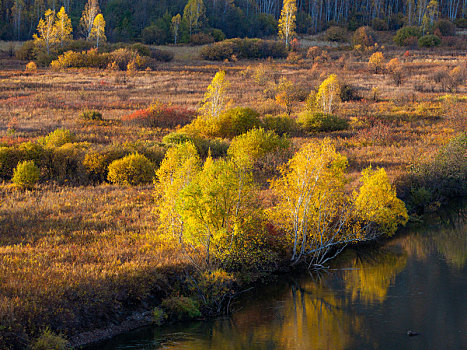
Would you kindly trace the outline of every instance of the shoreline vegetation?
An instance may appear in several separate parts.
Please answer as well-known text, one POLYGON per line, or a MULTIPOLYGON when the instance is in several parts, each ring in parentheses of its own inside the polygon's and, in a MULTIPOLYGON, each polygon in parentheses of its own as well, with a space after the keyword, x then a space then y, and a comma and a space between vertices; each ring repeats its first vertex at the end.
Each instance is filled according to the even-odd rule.
POLYGON ((182 22, 174 16, 171 29, 177 38, 176 26, 189 24, 199 46, 172 45, 163 48, 137 43, 106 43, 105 20, 90 0, 82 17, 91 16, 87 40, 73 40, 65 10, 45 12, 33 41, 26 41, 13 52, 9 47, 0 53, 0 77, 0 344, 0 348, 36 350, 84 345, 145 325, 213 317, 230 311, 232 300, 243 290, 278 273, 299 267, 322 269, 346 247, 389 238, 408 222, 423 221, 423 214, 434 211, 453 198, 467 195, 467 68, 465 35, 452 30, 453 23, 428 17, 418 26, 406 26, 390 31, 361 26, 351 33, 343 27, 331 26, 316 36, 298 37, 294 31, 295 2, 286 0, 279 26, 282 40, 226 38, 216 31, 208 33, 214 40, 207 42, 196 22, 182 22))

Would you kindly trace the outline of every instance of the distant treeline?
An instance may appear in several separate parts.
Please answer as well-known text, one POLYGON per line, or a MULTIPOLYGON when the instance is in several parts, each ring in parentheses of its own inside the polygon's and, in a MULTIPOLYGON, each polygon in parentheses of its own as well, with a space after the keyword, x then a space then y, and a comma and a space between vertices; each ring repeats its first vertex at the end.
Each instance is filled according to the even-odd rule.
MULTIPOLYGON (((388 29, 397 29, 404 24, 420 24, 432 0, 297 0, 297 33, 314 33, 325 29, 331 25, 342 25, 354 30, 360 26, 373 24, 381 30, 388 29)), ((188 0, 100 0, 99 5, 107 24, 106 33, 110 41, 127 41, 142 40, 148 43, 164 44, 172 41, 171 20, 174 15, 182 14, 188 0)), ((215 28, 222 30, 227 37, 263 37, 277 33, 277 22, 282 6, 282 0, 204 0, 205 12, 200 30, 215 28)), ((30 39, 35 31, 39 20, 47 8, 58 10, 63 6, 72 19, 73 27, 78 29, 78 23, 87 0, 1 0, 0 5, 0 40, 23 40, 30 39)), ((464 24, 467 11, 467 0, 440 0, 435 2, 439 10, 439 16, 453 21, 460 18, 464 24)), ((188 41, 190 37, 187 30, 182 30, 181 41, 188 41)), ((79 38, 79 32, 75 31, 74 36, 79 38)))

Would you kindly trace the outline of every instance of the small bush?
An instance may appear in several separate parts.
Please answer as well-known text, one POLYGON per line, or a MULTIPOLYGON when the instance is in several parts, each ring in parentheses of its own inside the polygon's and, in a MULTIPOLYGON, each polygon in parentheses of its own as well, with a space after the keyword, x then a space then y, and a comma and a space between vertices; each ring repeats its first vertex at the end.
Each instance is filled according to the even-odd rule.
POLYGON ((354 33, 352 37, 352 44, 355 45, 360 45, 364 48, 369 47, 375 44, 375 37, 374 33, 371 29, 370 27, 364 26, 363 27, 359 27, 354 33))
POLYGON ((320 47, 316 46, 312 46, 314 47, 310 47, 307 51, 306 57, 313 60, 313 61, 321 55, 323 51, 320 47))
POLYGON ((214 39, 215 42, 219 42, 225 40, 226 37, 223 31, 219 29, 214 28, 210 30, 209 33, 214 39))
POLYGON ((103 120, 102 113, 98 112, 100 111, 92 110, 85 110, 80 114, 80 118, 84 120, 98 121, 102 121, 103 120))
POLYGON ((298 127, 294 119, 289 116, 284 114, 285 115, 279 115, 275 116, 271 115, 267 115, 262 119, 262 123, 265 130, 273 131, 280 136, 286 134, 291 135, 297 131, 298 127))
POLYGON ((24 161, 19 163, 15 169, 13 174, 12 181, 15 185, 21 188, 31 189, 35 187, 35 186, 39 180, 40 175, 40 171, 38 167, 34 163, 34 161, 24 161))
POLYGON ((418 39, 418 45, 421 47, 427 47, 429 48, 438 46, 441 44, 441 40, 438 36, 434 35, 424 35, 418 39))
POLYGON ((36 58, 35 49, 35 44, 33 40, 29 40, 24 42, 21 47, 17 49, 15 53, 15 57, 20 60, 27 61, 32 61, 36 58))
POLYGON ((213 120, 214 127, 212 129, 212 136, 227 138, 231 138, 244 133, 260 125, 259 113, 250 108, 244 107, 235 107, 224 112, 220 115, 218 120, 213 120))
POLYGON ((422 36, 422 32, 420 28, 416 26, 406 26, 399 29, 393 39, 394 42, 400 46, 408 46, 412 44, 413 40, 414 37, 416 41, 417 40, 422 36))
POLYGON ((168 146, 168 147, 184 143, 190 140, 195 146, 199 155, 202 157, 206 157, 210 153, 213 158, 220 157, 226 155, 229 144, 223 140, 215 139, 210 139, 188 134, 183 132, 174 132, 164 136, 162 141, 164 145, 168 146))
POLYGON ((65 145, 63 144, 74 142, 75 138, 75 135, 70 131, 66 129, 59 128, 50 133, 46 136, 39 139, 39 143, 40 143, 47 147, 59 147, 65 145))
POLYGON ((190 320, 201 316, 201 313, 199 309, 198 303, 188 297, 180 296, 178 297, 173 297, 167 298, 163 300, 161 305, 169 317, 169 319, 179 321, 186 320, 190 320))
POLYGON ((193 45, 204 45, 213 43, 215 41, 213 36, 209 34, 200 32, 201 33, 196 33, 191 35, 190 39, 190 43, 193 45))
POLYGON ((191 122, 195 114, 193 110, 173 105, 156 102, 146 109, 136 111, 129 115, 122 117, 122 121, 128 124, 149 127, 173 128, 177 126, 183 126, 191 122))
POLYGON ((324 132, 333 131, 344 130, 348 128, 348 122, 347 120, 334 115, 317 112, 312 112, 307 110, 301 113, 298 118, 298 123, 303 130, 309 132, 324 132))
POLYGON ((150 183, 153 179, 155 172, 155 168, 153 163, 143 155, 136 153, 114 161, 109 165, 108 172, 108 180, 113 183, 128 186, 133 186, 150 183))
POLYGON ((69 343, 62 335, 58 335, 48 329, 44 330, 38 339, 37 339, 30 345, 30 350, 65 350, 69 348, 69 343))
POLYGON ((200 54, 203 59, 210 60, 222 60, 229 59, 234 55, 239 59, 258 59, 271 57, 274 58, 286 58, 288 53, 284 43, 275 41, 271 41, 259 39, 241 39, 237 38, 235 39, 230 39, 209 45, 202 48, 200 54))
POLYGON ((342 102, 354 101, 358 101, 361 100, 361 96, 359 94, 357 90, 353 85, 347 84, 343 83, 345 84, 341 84, 339 94, 340 94, 340 98, 342 102))
POLYGON ((385 67, 384 62, 384 56, 382 52, 374 52, 370 57, 368 63, 368 67, 370 71, 377 74, 383 72, 385 67))
POLYGON ((156 306, 153 310, 152 315, 152 319, 154 324, 158 326, 162 325, 165 321, 167 319, 167 315, 161 308, 157 307, 156 306))
POLYGON ((325 35, 325 39, 329 41, 338 42, 346 42, 347 40, 348 35, 347 30, 343 28, 338 26, 331 26, 326 30, 325 35))
POLYGON ((37 66, 35 62, 32 61, 30 62, 26 65, 26 71, 30 72, 34 72, 37 71, 37 66))
POLYGON ((371 27, 375 30, 380 31, 387 31, 389 28, 387 21, 384 20, 380 18, 374 18, 371 23, 371 27))
POLYGON ((173 53, 168 51, 152 48, 151 47, 150 56, 151 58, 157 61, 164 62, 168 62, 172 61, 174 57, 173 53))
POLYGON ((439 19, 434 25, 434 31, 439 30, 442 36, 455 36, 456 34, 456 25, 452 22, 448 20, 444 19, 439 19))

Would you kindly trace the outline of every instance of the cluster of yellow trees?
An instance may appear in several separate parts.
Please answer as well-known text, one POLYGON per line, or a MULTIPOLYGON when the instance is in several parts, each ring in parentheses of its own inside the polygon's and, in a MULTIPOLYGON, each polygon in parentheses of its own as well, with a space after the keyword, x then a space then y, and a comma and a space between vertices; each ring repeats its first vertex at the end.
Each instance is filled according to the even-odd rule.
MULTIPOLYGON (((72 40, 72 34, 73 30, 71 21, 66 12, 64 7, 62 6, 58 13, 50 9, 46 10, 43 18, 41 18, 37 27, 37 33, 33 37, 37 46, 45 49, 48 55, 50 50, 59 44, 62 48, 67 41, 72 40)), ((100 42, 106 41, 105 30, 105 21, 103 16, 100 12, 97 0, 89 0, 86 5, 81 18, 80 23, 81 29, 86 40, 94 40, 98 49, 100 42)))
MULTIPOLYGON (((345 188, 347 161, 346 157, 337 152, 331 140, 313 141, 304 144, 286 165, 280 166, 280 176, 270 181, 270 190, 274 196, 274 205, 265 207, 258 200, 259 185, 255 183, 254 163, 266 154, 274 155, 280 138, 272 131, 267 132, 260 128, 233 138, 225 159, 213 159, 210 155, 203 163, 193 143, 186 142, 169 149, 157 173, 156 188, 160 221, 160 231, 189 253, 199 267, 225 266, 237 259, 248 259, 250 263, 263 262, 279 251, 286 253, 293 264, 305 262, 312 266, 320 266, 340 252, 346 244, 372 239, 380 235, 393 235, 398 226, 407 222, 408 216, 404 203, 398 199, 384 169, 367 169, 362 172, 360 188, 349 194, 345 188)), ((201 110, 207 123, 213 122, 225 106, 225 73, 219 71, 214 78, 206 93, 201 110)), ((328 101, 335 89, 323 88, 317 101, 328 101)))

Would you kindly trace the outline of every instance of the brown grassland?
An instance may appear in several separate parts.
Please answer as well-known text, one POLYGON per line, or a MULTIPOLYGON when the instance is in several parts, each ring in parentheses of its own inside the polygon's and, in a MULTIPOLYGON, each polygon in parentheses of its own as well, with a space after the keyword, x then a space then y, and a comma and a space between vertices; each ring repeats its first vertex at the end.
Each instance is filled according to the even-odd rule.
MULTIPOLYGON (((188 59, 194 54, 184 47, 171 63, 161 63, 157 70, 137 72, 128 77, 125 73, 91 69, 73 69, 61 71, 42 69, 30 73, 24 70, 25 62, 16 61, 4 55, 0 61, 0 143, 13 144, 36 139, 60 127, 73 131, 78 141, 99 145, 128 142, 147 141, 158 143, 174 129, 144 127, 122 123, 121 118, 156 101, 194 109, 198 107, 206 89, 217 70, 224 69, 229 83, 228 98, 233 106, 248 106, 257 110, 261 115, 285 113, 272 95, 254 81, 254 76, 260 68, 269 73, 269 85, 283 77, 293 82, 294 92, 291 116, 296 116, 304 107, 306 96, 330 74, 336 73, 340 81, 354 86, 362 98, 358 101, 343 102, 337 114, 349 120, 350 127, 343 131, 309 134, 297 132, 292 138, 296 147, 311 138, 331 137, 339 151, 348 157, 351 177, 354 185, 360 171, 370 165, 386 169, 393 182, 415 162, 429 158, 451 138, 467 128, 467 88, 465 81, 454 87, 435 80, 433 74, 439 71, 450 71, 457 66, 466 67, 466 51, 449 51, 445 49, 409 51, 392 48, 384 50, 385 62, 397 56, 404 71, 402 85, 396 85, 390 73, 372 74, 367 67, 369 54, 357 54, 347 50, 329 49, 327 61, 313 62, 308 59, 267 61, 246 61, 215 63, 188 59), (84 121, 78 115, 85 109, 94 109, 102 113, 104 121, 84 121)), ((78 333, 121 321, 133 311, 148 309, 164 296, 177 289, 177 270, 190 263, 176 249, 159 240, 156 231, 158 224, 154 209, 153 185, 122 187, 105 183, 93 185, 68 185, 64 183, 42 182, 32 191, 18 189, 5 181, 0 187, 0 329, 4 343, 18 339, 24 344, 47 325, 71 338, 78 333)), ((265 198, 269 192, 264 186, 265 198)))

